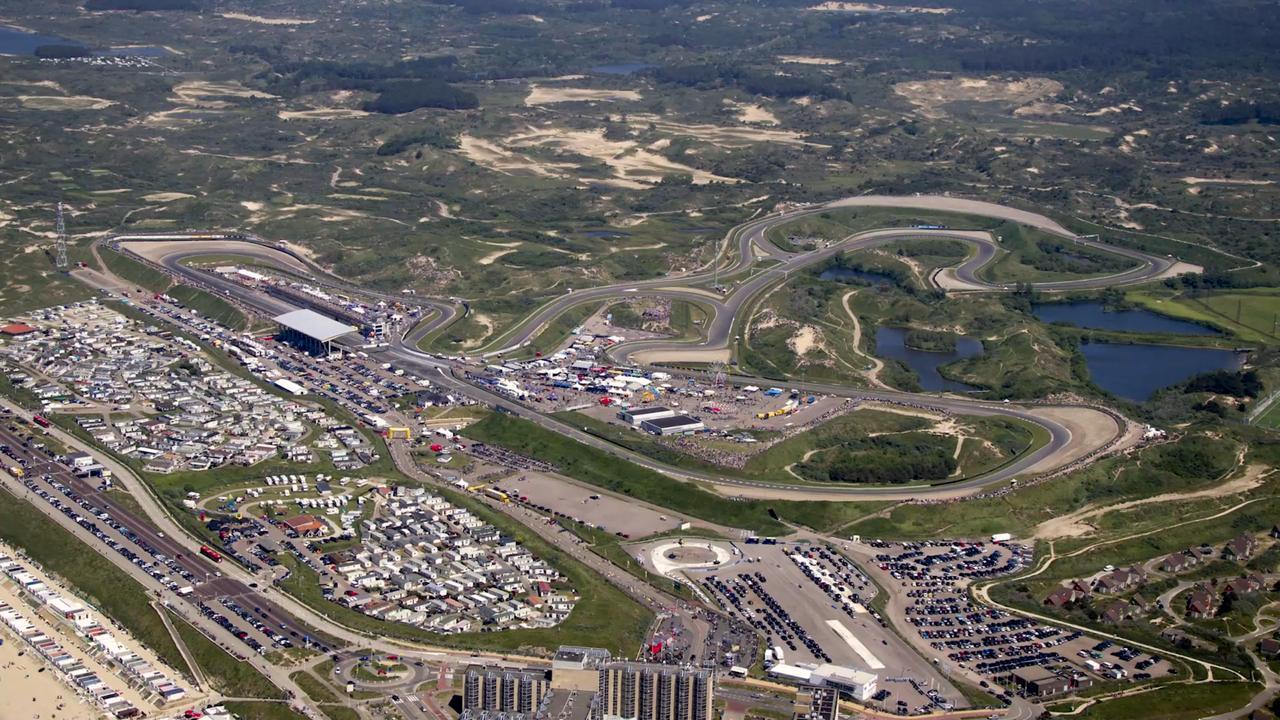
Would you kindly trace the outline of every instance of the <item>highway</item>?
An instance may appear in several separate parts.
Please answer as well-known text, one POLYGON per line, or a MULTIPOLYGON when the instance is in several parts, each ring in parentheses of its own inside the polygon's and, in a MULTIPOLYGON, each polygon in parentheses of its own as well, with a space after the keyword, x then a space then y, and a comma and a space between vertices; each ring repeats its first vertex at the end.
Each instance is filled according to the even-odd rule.
MULTIPOLYGON (((954 271, 962 280, 975 282, 991 293, 1012 290, 1012 286, 982 283, 976 272, 999 255, 999 244, 988 233, 948 229, 890 228, 858 233, 822 249, 804 253, 786 253, 767 240, 770 229, 839 207, 892 205, 982 214, 1025 223, 1062 237, 1104 248, 1135 260, 1135 268, 1111 276, 1033 285, 1059 291, 1147 281, 1169 272, 1175 261, 1075 237, 1051 219, 1023 211, 975 201, 924 196, 907 198, 853 198, 754 219, 732 229, 725 237, 719 270, 705 269, 686 275, 570 292, 542 306, 496 343, 511 351, 525 344, 558 315, 577 305, 641 293, 695 300, 713 309, 702 343, 652 340, 619 344, 611 357, 622 363, 639 351, 729 348, 736 322, 762 293, 795 273, 842 253, 877 247, 900 240, 923 237, 957 240, 975 249, 954 271), (700 286, 749 270, 763 257, 777 263, 753 274, 722 298, 700 286)), ((860 499, 950 498, 1011 480, 1035 467, 1043 471, 1052 459, 1077 454, 1079 438, 1064 424, 1031 407, 949 395, 929 395, 819 383, 791 382, 787 386, 813 392, 923 407, 947 413, 1015 418, 1044 427, 1049 440, 1042 446, 986 474, 950 483, 904 487, 843 487, 763 483, 711 473, 676 468, 622 448, 457 377, 454 363, 418 350, 418 341, 458 318, 457 304, 413 296, 413 300, 436 311, 428 321, 419 324, 381 353, 382 357, 450 389, 509 410, 515 415, 600 450, 678 479, 785 492, 798 498, 806 495, 860 499)), ((105 240, 163 267, 173 275, 264 313, 275 314, 296 309, 290 304, 221 277, 190 268, 185 261, 212 253, 246 255, 293 272, 306 272, 313 281, 351 293, 370 294, 330 274, 283 246, 247 235, 243 239, 140 235, 115 236, 105 240)), ((734 377, 736 383, 773 384, 766 378, 734 377)), ((376 297, 405 297, 374 292, 376 297)), ((1116 437, 1125 430, 1117 423, 1116 437)))

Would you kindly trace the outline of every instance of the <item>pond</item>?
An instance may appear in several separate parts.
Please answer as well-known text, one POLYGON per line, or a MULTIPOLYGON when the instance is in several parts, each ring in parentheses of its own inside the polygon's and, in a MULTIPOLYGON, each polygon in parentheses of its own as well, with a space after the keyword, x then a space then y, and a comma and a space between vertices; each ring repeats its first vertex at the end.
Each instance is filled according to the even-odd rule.
POLYGON ((1100 301, 1085 302, 1038 304, 1033 307, 1033 314, 1039 319, 1047 323, 1062 322, 1081 328, 1126 332, 1169 333, 1189 335, 1221 335, 1216 329, 1195 323, 1176 319, 1143 309, 1130 309, 1110 312, 1100 301))
POLYGON ((883 358, 901 361, 917 374, 921 387, 926 391, 974 392, 982 389, 968 384, 948 380, 939 373, 938 368, 949 363, 962 359, 981 355, 983 351, 982 342, 974 338, 958 336, 956 350, 948 352, 929 352, 907 347, 905 343, 906 328, 880 326, 876 332, 876 355, 883 358))
MULTIPOLYGON (((82 43, 55 36, 36 33, 9 26, 0 26, 0 55, 33 55, 38 47, 49 45, 65 45, 81 47, 82 43)), ((152 46, 121 46, 94 51, 94 55, 105 56, 158 57, 168 54, 168 50, 162 47, 152 46)))
POLYGON ((1246 354, 1229 350, 1144 344, 1126 344, 1094 342, 1080 345, 1091 377, 1095 384, 1113 394, 1137 402, 1145 402, 1159 389, 1182 382, 1198 374, 1219 370, 1238 370, 1243 364, 1246 354))
POLYGON ((654 65, 647 63, 633 62, 631 63, 605 64, 596 66, 589 68, 590 72, 599 74, 616 75, 628 75, 655 67, 654 65))
POLYGON ((54 36, 43 35, 8 26, 0 26, 0 55, 32 55, 38 47, 45 45, 78 45, 80 44, 54 36))
POLYGON ((822 280, 850 283, 895 284, 895 279, 887 274, 871 271, 857 269, 841 266, 833 266, 823 271, 818 277, 822 280))

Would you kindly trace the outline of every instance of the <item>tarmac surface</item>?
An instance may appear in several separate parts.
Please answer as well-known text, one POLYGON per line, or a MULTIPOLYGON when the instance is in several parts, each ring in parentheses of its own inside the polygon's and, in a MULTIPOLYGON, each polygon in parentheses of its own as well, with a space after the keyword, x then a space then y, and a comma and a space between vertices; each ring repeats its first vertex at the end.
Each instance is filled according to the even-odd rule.
MULTIPOLYGON (((994 415, 1018 418, 1043 427, 1050 437, 1045 445, 989 473, 957 482, 909 487, 816 488, 804 485, 767 485, 716 474, 679 469, 627 450, 456 377, 454 362, 417 350, 418 341, 457 318, 457 308, 448 302, 416 298, 439 311, 380 354, 450 390, 462 392, 587 445, 679 479, 713 483, 731 495, 736 488, 749 488, 748 493, 783 492, 789 497, 892 499, 957 497, 1016 478, 1034 469, 1038 472, 1059 468, 1102 446, 1084 447, 1085 436, 1073 433, 1067 424, 1027 407, 945 395, 928 395, 815 383, 787 383, 804 391, 913 405, 957 414, 994 415)), ((823 249, 795 255, 781 251, 765 238, 769 229, 833 207, 905 203, 912 207, 959 209, 1031 223, 1051 233, 1071 235, 1048 218, 987 203, 924 196, 916 198, 855 198, 753 220, 731 230, 725 241, 733 257, 719 272, 727 275, 750 268, 758 259, 757 250, 781 263, 751 277, 722 300, 707 326, 707 339, 701 344, 646 340, 615 346, 615 359, 624 360, 634 351, 680 352, 689 349, 727 347, 738 311, 759 293, 796 271, 839 253, 916 237, 952 237, 980 249, 962 264, 977 268, 996 254, 996 242, 988 236, 985 240, 964 232, 913 228, 879 230, 862 233, 823 249)), ((172 235, 153 242, 141 234, 107 239, 141 254, 186 281, 270 314, 295 309, 267 295, 187 266, 184 261, 206 254, 231 252, 226 240, 195 239, 176 244, 172 235)), ((518 348, 559 314, 577 304, 625 295, 644 287, 646 293, 669 295, 708 303, 705 289, 669 289, 672 285, 708 282, 718 274, 706 271, 685 276, 581 290, 546 304, 509 334, 508 350, 518 348)), ((1105 248, 1141 260, 1139 268, 1113 276, 1051 284, 1054 291, 1140 282, 1165 273, 1175 261, 1110 246, 1105 248)), ((235 253, 291 268, 304 261, 288 250, 255 238, 240 241, 235 253)), ((309 264, 312 277, 352 292, 363 292, 309 264)), ((737 383, 770 384, 766 379, 738 375, 729 379, 737 383)), ((1011 286, 991 285, 990 291, 1011 290, 1011 286)), ((1083 245, 1096 242, 1077 238, 1083 245)))

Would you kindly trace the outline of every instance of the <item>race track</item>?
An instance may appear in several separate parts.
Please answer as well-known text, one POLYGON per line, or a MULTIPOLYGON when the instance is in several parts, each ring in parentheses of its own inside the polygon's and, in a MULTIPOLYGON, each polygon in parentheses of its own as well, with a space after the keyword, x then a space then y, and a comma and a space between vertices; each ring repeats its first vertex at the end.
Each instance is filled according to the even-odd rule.
MULTIPOLYGON (((380 356, 446 387, 500 407, 559 434, 678 479, 714 484, 727 494, 818 499, 882 499, 945 498, 969 494, 1022 476, 1054 470, 1094 452, 1122 436, 1127 428, 1118 415, 1097 408, 996 403, 961 396, 920 394, 819 383, 788 382, 788 386, 812 392, 920 407, 953 414, 1013 417, 1045 428, 1047 443, 986 474, 950 483, 901 487, 841 487, 763 483, 672 467, 615 445, 474 384, 455 374, 456 365, 450 360, 418 350, 419 341, 462 317, 460 304, 441 299, 370 292, 334 276, 288 248, 253 236, 135 235, 111 237, 103 241, 157 265, 183 280, 270 315, 296 309, 292 305, 241 285, 187 266, 185 260, 211 254, 247 255, 323 286, 367 296, 409 301, 432 311, 427 319, 380 352, 380 356), (1096 422, 1114 429, 1103 443, 1095 433, 1074 432, 1054 409, 1097 414, 1096 422)), ((959 241, 972 250, 951 272, 975 291, 1007 292, 1014 286, 984 282, 977 273, 1002 252, 995 238, 985 232, 943 229, 889 228, 858 233, 821 249, 804 253, 787 253, 767 240, 768 230, 840 206, 886 206, 949 211, 1007 219, 1134 260, 1134 268, 1110 276, 1033 284, 1035 288, 1051 292, 1136 284, 1165 276, 1177 267, 1176 261, 1073 236, 1053 220, 1029 212, 978 201, 930 196, 895 198, 869 196, 842 200, 754 219, 730 230, 713 265, 687 275, 579 290, 551 300, 489 346, 490 356, 519 350, 566 310, 585 303, 598 303, 641 293, 694 301, 713 311, 702 342, 651 340, 623 343, 611 350, 612 359, 622 364, 643 353, 729 352, 736 322, 764 292, 803 270, 839 254, 914 238, 938 238, 959 241), (757 269, 724 295, 708 290, 716 278, 751 272, 763 257, 774 263, 757 269)), ((744 376, 731 378, 735 383, 770 384, 767 379, 744 376)))

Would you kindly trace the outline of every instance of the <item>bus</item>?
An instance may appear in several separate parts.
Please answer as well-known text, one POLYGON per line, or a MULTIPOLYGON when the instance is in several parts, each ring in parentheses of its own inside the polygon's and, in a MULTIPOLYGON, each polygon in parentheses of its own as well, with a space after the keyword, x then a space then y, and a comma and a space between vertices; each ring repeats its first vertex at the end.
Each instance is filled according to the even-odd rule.
POLYGON ((200 553, 215 563, 221 562, 223 556, 218 552, 205 544, 200 547, 200 553))
POLYGON ((50 425, 50 421, 46 418, 41 415, 33 415, 32 420, 38 425, 42 427, 48 428, 50 425))

